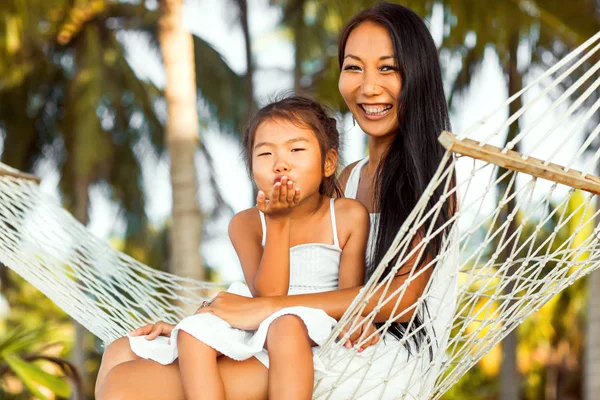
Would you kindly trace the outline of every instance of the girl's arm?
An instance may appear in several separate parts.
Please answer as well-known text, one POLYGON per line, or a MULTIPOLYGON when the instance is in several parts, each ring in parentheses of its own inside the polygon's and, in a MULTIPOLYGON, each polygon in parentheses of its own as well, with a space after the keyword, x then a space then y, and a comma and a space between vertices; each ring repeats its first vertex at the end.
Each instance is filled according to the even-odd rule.
POLYGON ((267 236, 264 250, 262 246, 262 230, 258 210, 254 208, 242 212, 233 217, 229 227, 229 235, 240 261, 246 281, 253 296, 257 297, 285 295, 288 293, 289 285, 290 211, 299 203, 299 191, 284 177, 281 182, 275 184, 268 203, 263 192, 259 192, 257 199, 257 206, 265 215, 267 236))
POLYGON ((338 288, 343 289, 355 287, 362 285, 364 281, 365 269, 365 255, 369 232, 370 224, 368 211, 360 202, 350 199, 336 199, 335 204, 336 218, 340 240, 345 239, 340 244, 342 248, 339 271, 339 279, 338 288))
POLYGON ((246 282, 251 292, 254 297, 286 295, 289 287, 289 220, 283 221, 266 217, 267 231, 266 247, 262 248, 262 228, 256 229, 261 226, 258 210, 254 208, 237 214, 233 217, 229 225, 229 236, 240 261, 246 282))

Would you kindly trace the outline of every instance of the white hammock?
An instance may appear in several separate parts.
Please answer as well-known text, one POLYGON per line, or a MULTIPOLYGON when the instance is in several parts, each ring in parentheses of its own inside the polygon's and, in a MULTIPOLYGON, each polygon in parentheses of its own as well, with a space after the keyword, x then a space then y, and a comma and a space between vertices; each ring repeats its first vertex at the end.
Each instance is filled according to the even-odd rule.
MULTIPOLYGON (((588 151, 600 133, 597 123, 600 100, 588 101, 600 84, 600 78, 589 82, 600 67, 600 61, 592 66, 588 59, 600 48, 600 32, 459 137, 444 133, 439 140, 449 149, 431 183, 402 228, 380 266, 344 316, 330 340, 319 350, 320 368, 333 374, 317 375, 314 398, 340 398, 340 388, 344 388, 344 398, 439 398, 447 389, 517 325, 557 293, 600 265, 599 228, 593 223, 599 212, 594 210, 593 193, 600 193, 600 180, 593 175, 600 153, 588 151), (345 350, 334 339, 345 323, 354 322, 374 293, 383 288, 377 307, 365 318, 370 323, 380 306, 392 300, 397 305, 390 322, 411 311, 397 307, 410 282, 433 267, 433 273, 423 296, 414 306, 425 321, 420 328, 429 333, 430 342, 417 349, 412 346, 409 358, 404 344, 415 332, 414 328, 400 343, 387 340, 361 354, 345 350), (444 233, 444 246, 434 260, 416 271, 412 271, 403 285, 393 289, 390 284, 395 272, 411 257, 421 258, 426 242, 444 233), (453 192, 458 195, 459 209, 445 228, 453 227, 449 234, 429 225, 453 192), (501 150, 489 145, 501 145, 509 127, 521 118, 521 132, 501 150), (425 213, 427 202, 433 190, 444 187, 444 195, 433 209, 425 213), (556 86, 575 75, 581 77, 552 102, 550 95, 556 95, 556 86), (500 118, 509 103, 520 98, 525 106, 507 118, 500 118), (382 277, 385 265, 397 257, 392 274, 382 277), (427 232, 418 246, 411 247, 416 231, 427 232), (458 177, 455 188, 449 184, 453 172, 458 177), (512 169, 498 174, 498 164, 512 169), (519 143, 522 154, 510 151, 519 143), (505 216, 507 203, 515 207, 505 216)), ((202 300, 210 297, 226 285, 201 282, 154 270, 115 250, 93 236, 67 212, 39 190, 36 180, 0 163, 0 261, 17 272, 107 344, 142 324, 160 319, 175 323, 195 309, 202 300)), ((387 323, 377 333, 385 335, 387 323)))

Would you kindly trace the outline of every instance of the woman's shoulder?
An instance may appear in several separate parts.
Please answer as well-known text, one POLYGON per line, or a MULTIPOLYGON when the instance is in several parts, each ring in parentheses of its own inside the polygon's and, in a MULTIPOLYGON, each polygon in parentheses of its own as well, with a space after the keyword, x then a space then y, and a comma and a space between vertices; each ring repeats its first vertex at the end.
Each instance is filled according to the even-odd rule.
POLYGON ((346 190, 346 185, 350 176, 351 173, 354 168, 360 161, 360 160, 357 161, 352 163, 345 167, 344 168, 340 174, 338 178, 338 181, 342 190, 346 190))

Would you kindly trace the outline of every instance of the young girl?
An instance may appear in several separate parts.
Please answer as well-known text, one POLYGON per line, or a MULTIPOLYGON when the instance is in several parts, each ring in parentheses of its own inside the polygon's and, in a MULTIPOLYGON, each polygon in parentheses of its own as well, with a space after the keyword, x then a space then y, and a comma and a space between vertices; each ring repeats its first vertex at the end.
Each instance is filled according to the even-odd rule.
MULTIPOLYGON (((369 215, 363 204, 351 199, 333 199, 340 194, 335 175, 337 167, 339 136, 335 121, 315 102, 302 97, 290 97, 264 107, 252 121, 246 133, 245 146, 249 169, 258 189, 257 206, 236 214, 230 223, 229 234, 240 261, 248 288, 234 284, 228 291, 238 294, 256 297, 289 295, 322 292, 359 286, 363 283, 365 251, 369 230, 369 215)), ((225 392, 217 365, 217 357, 226 356, 236 360, 244 360, 255 356, 269 369, 268 390, 269 398, 311 399, 314 378, 312 346, 323 344, 337 322, 322 310, 305 307, 291 307, 279 311, 263 321, 257 330, 247 331, 232 328, 224 321, 209 312, 196 314, 181 321, 170 334, 170 344, 145 340, 142 336, 130 337, 131 348, 139 356, 167 364, 178 358, 184 392, 187 399, 208 398, 225 398, 225 392)), ((150 333, 156 326, 148 326, 133 332, 132 336, 150 333)), ((146 339, 154 339, 157 334, 149 334, 146 339)))

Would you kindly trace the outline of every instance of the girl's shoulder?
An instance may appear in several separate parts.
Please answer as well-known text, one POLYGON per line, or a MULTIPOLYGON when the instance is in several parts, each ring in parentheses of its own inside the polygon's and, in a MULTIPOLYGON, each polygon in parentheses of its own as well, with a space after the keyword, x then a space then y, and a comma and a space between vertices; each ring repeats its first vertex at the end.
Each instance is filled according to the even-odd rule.
POLYGON ((336 226, 341 249, 345 249, 349 239, 357 235, 364 238, 365 242, 368 237, 370 226, 370 219, 368 210, 364 205, 355 199, 345 198, 339 198, 335 200, 334 206, 336 217, 336 226))
POLYGON ((262 229, 259 211, 256 206, 237 213, 233 216, 229 224, 229 236, 231 237, 237 234, 243 233, 244 235, 251 234, 260 238, 262 238, 262 229))
POLYGON ((366 207, 360 202, 354 199, 348 198, 339 198, 335 200, 334 207, 336 215, 336 219, 344 221, 349 224, 365 221, 369 222, 369 213, 366 207))

